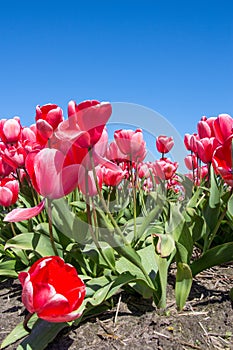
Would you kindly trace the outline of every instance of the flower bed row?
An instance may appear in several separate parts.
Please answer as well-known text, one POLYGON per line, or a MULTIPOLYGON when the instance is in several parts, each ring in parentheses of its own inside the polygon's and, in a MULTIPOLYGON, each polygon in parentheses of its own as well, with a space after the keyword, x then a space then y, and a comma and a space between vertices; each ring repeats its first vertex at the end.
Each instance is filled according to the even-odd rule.
POLYGON ((233 200, 232 189, 233 183, 232 160, 233 118, 227 114, 212 118, 202 117, 197 126, 197 132, 191 135, 185 134, 184 141, 188 153, 185 159, 188 174, 178 174, 178 163, 167 156, 175 144, 171 136, 157 135, 155 146, 161 157, 153 162, 146 160, 147 150, 142 129, 130 130, 122 129, 114 131, 114 141, 108 142, 107 123, 113 111, 110 103, 94 101, 85 101, 78 104, 71 100, 68 105, 68 118, 64 120, 62 108, 52 104, 36 107, 36 124, 23 128, 18 117, 0 120, 0 202, 1 206, 0 261, 0 276, 19 278, 22 285, 22 301, 28 311, 26 318, 3 342, 2 348, 27 335, 21 344, 21 348, 30 348, 44 349, 61 329, 71 323, 77 324, 87 317, 110 307, 110 299, 122 288, 139 293, 146 298, 152 298, 158 308, 166 308, 166 290, 170 263, 176 263, 176 274, 175 293, 177 308, 182 310, 189 295, 193 277, 209 267, 233 260, 233 200), (193 251, 197 246, 200 253, 194 258, 193 251))

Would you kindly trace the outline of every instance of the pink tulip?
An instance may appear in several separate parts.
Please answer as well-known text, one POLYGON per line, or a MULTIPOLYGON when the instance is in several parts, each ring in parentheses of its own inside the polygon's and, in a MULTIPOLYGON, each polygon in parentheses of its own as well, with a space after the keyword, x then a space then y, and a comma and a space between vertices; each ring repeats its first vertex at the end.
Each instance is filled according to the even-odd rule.
POLYGON ((123 162, 124 161, 128 161, 130 160, 129 156, 128 156, 123 153, 122 153, 117 144, 116 141, 112 141, 109 145, 107 151, 107 157, 108 159, 117 163, 123 162))
MULTIPOLYGON (((93 170, 88 170, 80 164, 79 173, 78 175, 79 179, 78 186, 80 190, 84 195, 93 196, 97 195, 98 194, 98 190, 95 182, 93 170)), ((100 190, 102 189, 103 175, 101 168, 99 166, 95 168, 98 184, 100 190)))
POLYGON ((79 165, 75 164, 65 166, 65 157, 61 151, 53 149, 45 148, 38 152, 30 153, 29 154, 26 159, 26 168, 35 189, 39 193, 44 197, 52 199, 57 199, 62 197, 73 191, 76 187, 78 183, 78 177, 79 165))
POLYGON ((190 152, 196 153, 197 151, 196 141, 199 140, 199 135, 198 135, 195 133, 191 135, 189 134, 185 134, 184 139, 184 143, 186 147, 186 149, 192 151, 190 152))
POLYGON ((197 167, 197 159, 196 155, 192 154, 194 155, 187 155, 184 160, 186 166, 189 170, 196 169, 197 167))
POLYGON ((200 139, 205 138, 210 138, 211 136, 211 129, 208 123, 207 122, 207 117, 206 120, 201 120, 201 121, 198 122, 197 126, 198 134, 200 138, 200 139))
POLYGON ((215 172, 221 176, 227 184, 233 187, 233 174, 232 153, 232 145, 233 135, 227 139, 223 144, 216 148, 216 149, 213 155, 212 162, 215 172))
POLYGON ((233 133, 233 119, 230 115, 226 114, 220 114, 216 119, 213 124, 213 125, 215 136, 219 142, 219 143, 223 144, 229 136, 230 137, 233 133))
POLYGON ((162 158, 159 160, 155 161, 154 166, 154 170, 156 178, 157 177, 161 180, 170 180, 175 174, 178 167, 178 163, 177 162, 173 162, 166 158, 162 158))
POLYGON ((3 221, 8 222, 18 222, 30 219, 38 215, 44 208, 45 204, 45 200, 42 200, 37 206, 30 208, 18 208, 14 209, 6 215, 3 221))
POLYGON ((85 101, 78 105, 74 101, 70 101, 68 107, 68 119, 59 124, 58 129, 55 133, 56 138, 61 141, 67 141, 71 143, 76 143, 78 147, 85 148, 89 148, 94 146, 99 140, 103 132, 105 126, 110 117, 112 112, 112 108, 110 103, 106 102, 101 103, 97 101, 85 101))
POLYGON ((109 167, 103 167, 101 168, 103 173, 103 182, 108 186, 118 186, 119 184, 124 178, 126 174, 126 171, 123 171, 120 167, 115 164, 113 164, 111 168, 109 167))
POLYGON ((57 129, 58 125, 63 121, 63 112, 61 108, 54 104, 48 104, 41 106, 37 105, 36 108, 36 118, 35 116, 36 124, 36 130, 37 140, 41 145, 45 145, 50 138, 52 137, 53 133, 53 131, 57 129))
POLYGON ((0 181, 0 205, 7 207, 12 205, 15 204, 18 198, 19 190, 19 184, 17 180, 10 178, 5 178, 1 180, 0 181))
POLYGON ((78 310, 84 299, 86 291, 84 283, 78 276, 76 269, 71 265, 65 263, 63 259, 57 256, 52 256, 39 259, 32 265, 28 272, 22 272, 18 275, 23 288, 22 295, 22 302, 30 313, 37 313, 38 317, 50 322, 69 322, 79 317, 80 313, 78 310))
POLYGON ((37 105, 36 108, 36 116, 35 118, 36 122, 40 120, 44 120, 45 121, 51 126, 53 130, 57 130, 56 129, 58 126, 63 120, 63 113, 62 109, 55 104, 46 104, 42 106, 37 105))
POLYGON ((144 140, 143 139, 143 134, 141 129, 138 129, 134 131, 132 130, 124 130, 123 129, 115 131, 114 135, 115 141, 119 148, 122 153, 130 157, 130 160, 138 162, 143 161, 146 155, 146 144, 144 140))
POLYGON ((172 148, 174 146, 174 142, 173 137, 163 136, 165 135, 161 135, 156 138, 156 147, 158 151, 158 152, 162 153, 162 155, 169 152, 172 148))
POLYGON ((204 138, 196 142, 197 148, 197 152, 198 156, 204 164, 205 163, 210 163, 212 160, 213 153, 216 148, 218 145, 218 141, 213 137, 209 138, 204 138))
POLYGON ((9 120, 4 119, 0 120, 0 137, 3 142, 8 143, 13 143, 19 141, 21 132, 21 126, 19 117, 15 117, 12 119, 7 119, 9 120))

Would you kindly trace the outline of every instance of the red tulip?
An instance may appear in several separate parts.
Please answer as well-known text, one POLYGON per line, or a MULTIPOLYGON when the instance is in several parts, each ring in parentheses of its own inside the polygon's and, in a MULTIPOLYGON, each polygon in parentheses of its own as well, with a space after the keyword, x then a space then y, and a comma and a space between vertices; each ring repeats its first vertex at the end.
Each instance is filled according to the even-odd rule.
POLYGON ((129 156, 131 161, 135 161, 138 162, 143 161, 146 155, 146 144, 144 140, 143 139, 143 134, 141 129, 138 129, 134 131, 132 130, 124 130, 123 129, 115 131, 114 135, 115 141, 117 144, 121 152, 126 155, 129 156))
POLYGON ((110 103, 106 102, 101 103, 97 101, 85 101, 78 105, 74 101, 70 101, 68 107, 68 119, 59 124, 58 129, 55 133, 56 138, 61 141, 67 141, 71 143, 77 143, 78 147, 87 148, 93 147, 100 139, 105 126, 110 117, 112 112, 112 108, 110 103))
POLYGON ((229 136, 230 137, 233 133, 233 119, 230 115, 226 114, 220 114, 216 119, 213 124, 213 125, 215 136, 220 143, 223 144, 229 136))
POLYGON ((19 190, 19 184, 17 180, 10 178, 5 178, 1 180, 0 181, 0 205, 7 207, 12 205, 15 204, 18 198, 19 190))
POLYGON ((62 197, 73 191, 76 187, 78 183, 78 177, 79 165, 75 164, 65 166, 65 157, 61 151, 54 149, 45 148, 37 153, 29 153, 26 159, 26 168, 35 189, 39 193, 44 197, 52 199, 57 199, 62 197))
POLYGON ((233 163, 232 156, 232 146, 233 134, 230 138, 228 138, 226 142, 220 146, 216 148, 215 153, 214 151, 212 162, 215 172, 221 176, 227 184, 233 187, 233 166, 232 161, 233 163))
POLYGON ((156 138, 156 147, 158 151, 158 152, 163 153, 161 154, 167 153, 171 150, 174 145, 174 142, 173 137, 163 136, 165 135, 161 135, 156 138))
POLYGON ((75 268, 71 265, 65 263, 63 259, 57 256, 51 256, 42 258, 35 262, 31 267, 28 272, 22 272, 18 275, 23 288, 22 295, 22 302, 30 313, 37 313, 38 317, 50 322, 68 322, 77 318, 81 315, 78 310, 84 299, 86 291, 84 283, 79 277, 75 268))

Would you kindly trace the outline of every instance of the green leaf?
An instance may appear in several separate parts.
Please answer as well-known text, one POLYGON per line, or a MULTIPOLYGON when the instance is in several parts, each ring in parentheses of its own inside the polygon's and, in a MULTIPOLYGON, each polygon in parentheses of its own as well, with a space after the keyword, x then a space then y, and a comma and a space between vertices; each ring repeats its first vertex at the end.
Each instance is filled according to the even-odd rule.
POLYGON ((18 273, 15 271, 16 265, 16 261, 14 260, 9 260, 0 263, 0 276, 14 277, 12 278, 18 277, 18 273))
POLYGON ((220 201, 220 191, 217 184, 216 179, 216 177, 212 165, 210 168, 210 191, 209 204, 210 208, 215 208, 219 205, 220 201))
POLYGON ((47 346, 48 344, 52 342, 58 333, 64 328, 69 326, 69 324, 67 323, 53 323, 45 321, 41 319, 38 319, 34 325, 30 334, 27 338, 25 338, 17 348, 17 350, 30 350, 28 349, 44 350, 47 346))
MULTIPOLYGON (((12 238, 6 242, 5 249, 10 248, 14 248, 24 250, 30 250, 35 251, 43 257, 43 256, 47 256, 54 255, 53 249, 52 249, 49 238, 45 235, 36 233, 29 232, 27 233, 23 233, 16 236, 12 238)), ((57 248, 59 249, 59 247, 57 244, 57 248)))
MULTIPOLYGON (((23 324, 23 322, 21 322, 12 330, 10 334, 8 334, 6 338, 4 340, 1 345, 1 349, 2 349, 12 344, 26 336, 29 333, 24 329, 23 324)), ((34 314, 31 318, 28 323, 28 327, 31 328, 32 328, 33 325, 38 318, 36 314, 34 314)))
POLYGON ((190 267, 192 271, 193 277, 202 271, 214 266, 233 261, 233 242, 230 242, 223 244, 210 249, 205 253, 198 259, 193 262, 190 267))
POLYGON ((140 239, 144 233, 151 223, 153 221, 158 217, 158 215, 161 211, 161 207, 162 206, 158 205, 145 217, 143 217, 143 219, 142 223, 137 231, 137 239, 140 239))
MULTIPOLYGON (((94 244, 86 244, 82 252, 91 258, 96 264, 104 266, 108 268, 109 268, 109 266, 104 259, 97 248, 94 244)), ((103 254, 106 258, 111 264, 113 266, 115 266, 115 259, 114 252, 113 248, 109 246, 106 242, 98 242, 98 243, 103 254)))
MULTIPOLYGON (((130 285, 145 298, 152 296, 153 291, 146 280, 144 275, 140 269, 134 264, 122 256, 116 263, 116 268, 119 273, 126 273, 128 270, 132 276, 133 274, 138 281, 130 285)), ((142 249, 137 251, 137 252, 141 259, 141 262, 146 272, 153 282, 154 281, 158 270, 157 262, 156 261, 154 248, 152 244, 142 249)))
POLYGON ((69 238, 79 243, 83 244, 86 242, 88 233, 88 225, 85 220, 86 216, 83 212, 78 212, 76 216, 72 211, 67 202, 64 198, 60 198, 62 199, 53 200, 52 205, 53 205, 53 209, 52 213, 53 217, 53 225, 62 233, 69 238))
POLYGON ((135 281, 135 276, 128 272, 124 272, 119 276, 117 277, 112 281, 103 287, 97 290, 92 297, 87 300, 91 303, 91 304, 95 306, 100 304, 104 301, 108 299, 116 293, 123 286, 133 281, 135 281))
POLYGON ((233 218, 233 194, 232 194, 228 201, 227 207, 228 211, 231 215, 233 218))
POLYGON ((185 304, 190 292, 192 284, 192 272, 190 268, 187 264, 179 262, 177 265, 176 282, 175 288, 176 304, 179 310, 182 310, 185 304))

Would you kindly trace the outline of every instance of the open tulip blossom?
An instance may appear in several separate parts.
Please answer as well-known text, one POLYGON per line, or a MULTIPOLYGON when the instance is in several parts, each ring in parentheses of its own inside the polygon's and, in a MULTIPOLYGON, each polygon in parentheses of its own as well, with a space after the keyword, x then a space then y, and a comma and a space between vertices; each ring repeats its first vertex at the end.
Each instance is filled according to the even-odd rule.
POLYGON ((67 322, 75 319, 79 317, 80 313, 78 310, 84 299, 86 291, 85 286, 81 279, 78 276, 76 269, 69 264, 66 264, 63 259, 57 256, 51 256, 42 258, 35 262, 31 267, 28 272, 21 272, 19 275, 19 279, 23 287, 22 296, 23 303, 28 311, 32 314, 37 313, 38 317, 50 322, 67 322))

